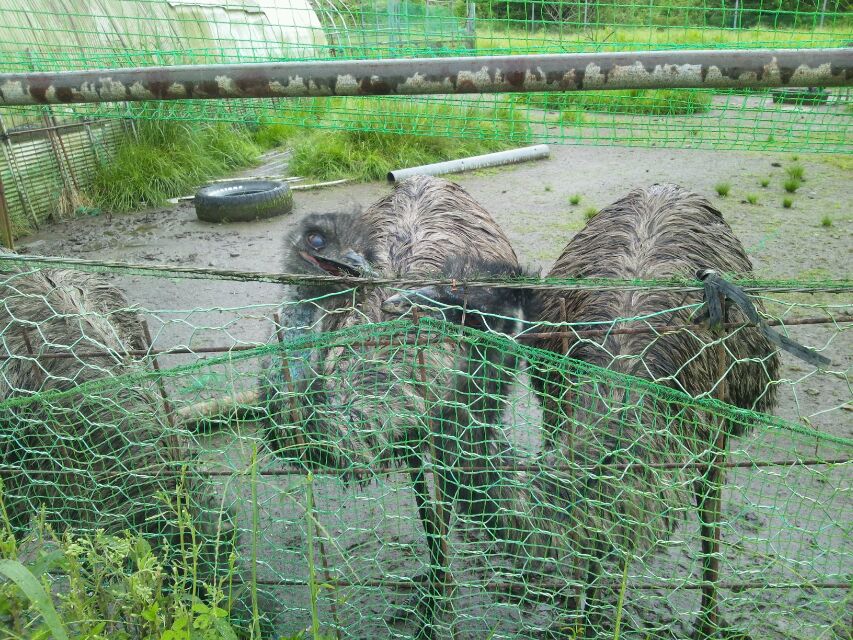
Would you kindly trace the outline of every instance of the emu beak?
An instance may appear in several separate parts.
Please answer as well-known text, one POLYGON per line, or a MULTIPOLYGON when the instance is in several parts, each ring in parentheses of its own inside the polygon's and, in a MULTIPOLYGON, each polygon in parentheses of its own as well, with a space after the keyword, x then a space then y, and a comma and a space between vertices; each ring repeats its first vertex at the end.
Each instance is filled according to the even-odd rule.
POLYGON ((309 263, 318 267, 329 274, 337 276, 350 276, 359 277, 365 275, 372 275, 372 270, 369 263, 366 258, 353 250, 349 250, 342 256, 340 260, 336 260, 321 256, 313 255, 304 251, 300 252, 301 257, 309 263))
POLYGON ((367 275, 371 273, 371 267, 368 261, 362 254, 350 249, 342 257, 342 263, 358 273, 367 275))
POLYGON ((446 287, 436 286, 428 286, 417 289, 402 291, 386 299, 381 306, 382 311, 389 314, 401 315, 407 312, 414 306, 421 304, 433 305, 437 304, 454 305, 459 302, 454 295, 450 293, 446 287))

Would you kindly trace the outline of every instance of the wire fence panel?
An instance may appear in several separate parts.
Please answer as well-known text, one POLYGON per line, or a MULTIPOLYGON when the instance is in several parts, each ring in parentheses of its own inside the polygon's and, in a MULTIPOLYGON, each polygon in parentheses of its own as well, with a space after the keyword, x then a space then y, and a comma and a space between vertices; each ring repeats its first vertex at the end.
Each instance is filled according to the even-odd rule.
MULTIPOLYGON (((703 566, 709 561, 696 506, 711 483, 712 469, 723 475, 721 508, 709 512, 720 528, 718 595, 723 624, 755 638, 849 637, 853 508, 849 484, 853 444, 850 422, 851 289, 849 283, 787 283, 789 291, 758 293, 775 328, 813 347, 833 361, 819 370, 784 358, 781 374, 767 383, 778 391, 774 416, 719 401, 720 387, 738 385, 737 326, 697 346, 695 357, 721 357, 720 378, 710 379, 705 393, 690 397, 667 381, 622 374, 626 361, 648 366, 648 341, 696 328, 668 323, 674 308, 642 318, 619 318, 596 324, 544 326, 487 316, 488 327, 517 326, 514 335, 459 327, 452 307, 426 305, 418 314, 369 323, 362 303, 372 287, 333 288, 323 298, 235 308, 168 309, 133 307, 102 276, 78 270, 38 269, 34 258, 2 259, 0 318, 0 436, 3 526, 23 535, 41 522, 89 539, 94 529, 137 532, 168 562, 191 569, 193 581, 233 586, 232 616, 263 627, 265 637, 304 631, 343 638, 412 637, 427 624, 441 637, 535 638, 546 632, 571 637, 590 625, 596 638, 638 632, 649 638, 685 637, 703 612, 703 566), (613 333, 638 332, 650 339, 608 369, 529 345, 543 331, 606 348, 613 333), (543 429, 543 406, 564 418, 556 435, 543 429), (330 333, 319 329, 342 318, 347 327, 330 333), (744 434, 717 448, 720 432, 744 434)), ((0 610, 0 627, 20 628, 28 612, 0 610)), ((611 287, 649 289, 688 283, 610 282, 611 287)), ((603 287, 601 282, 556 281, 532 286, 603 287)), ((180 271, 146 269, 148 277, 179 277, 180 271)), ((106 633, 130 622, 119 614, 106 633)), ((109 265, 68 265, 109 272, 109 265)), ((235 271, 219 277, 258 279, 235 271)), ((61 588, 63 571, 49 573, 61 588)))

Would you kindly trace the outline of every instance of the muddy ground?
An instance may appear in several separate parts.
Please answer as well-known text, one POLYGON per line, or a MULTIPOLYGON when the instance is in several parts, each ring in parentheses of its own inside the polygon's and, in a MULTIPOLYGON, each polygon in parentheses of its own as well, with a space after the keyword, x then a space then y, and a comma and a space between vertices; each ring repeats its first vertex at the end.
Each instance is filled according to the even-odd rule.
MULTIPOLYGON (((850 278, 853 253, 852 175, 813 156, 799 156, 807 177, 789 210, 782 208, 784 168, 793 162, 789 154, 554 146, 549 160, 454 177, 503 224, 523 263, 547 269, 572 235, 582 227, 585 209, 610 203, 633 187, 664 181, 676 182, 712 197, 748 250, 760 277, 805 278, 850 278), (729 197, 716 197, 714 185, 730 182, 729 197), (573 193, 583 196, 578 206, 568 204, 573 193), (749 194, 759 197, 756 205, 745 202, 749 194), (768 189, 758 182, 769 176, 768 189), (826 215, 832 226, 820 225, 826 215)), ((755 638, 847 638, 853 609, 847 589, 785 588, 785 582, 851 583, 853 506, 849 464, 841 467, 739 469, 728 474, 722 568, 724 582, 771 582, 779 587, 722 591, 726 618, 755 638)), ((356 204, 367 205, 388 192, 388 185, 371 182, 296 193, 294 215, 255 223, 220 225, 198 222, 191 204, 110 217, 85 218, 54 224, 17 244, 24 253, 144 263, 277 271, 282 239, 300 216, 356 204)), ((423 570, 425 546, 406 477, 393 476, 362 489, 342 487, 336 479, 319 478, 314 482, 321 522, 332 539, 324 546, 332 577, 341 580, 406 580, 423 570)), ((279 286, 262 283, 116 276, 132 302, 148 310, 156 347, 258 344, 271 340, 270 315, 283 294, 279 286)), ((305 548, 304 483, 300 476, 265 478, 258 489, 260 530, 258 551, 261 581, 291 580, 294 586, 268 587, 278 615, 277 632, 291 634, 310 624, 305 548)), ((778 415, 842 438, 853 438, 849 376, 853 355, 853 335, 837 325, 792 327, 791 337, 830 353, 833 373, 819 373, 785 355, 778 415)), ((700 575, 695 517, 691 512, 663 553, 632 572, 626 599, 629 623, 650 630, 635 637, 687 637, 698 605, 699 590, 684 587, 700 575), (676 589, 642 589, 640 584, 668 579, 676 589)), ((475 543, 451 537, 456 582, 455 612, 442 616, 450 631, 464 638, 532 636, 553 618, 552 605, 498 598, 483 591, 485 582, 510 569, 486 560, 475 543)), ((414 624, 387 625, 384 619, 394 605, 404 601, 406 591, 376 586, 323 591, 320 614, 324 626, 337 620, 345 635, 361 638, 412 636, 414 624)), ((835 457, 851 456, 850 444, 823 442, 787 432, 759 432, 735 444, 734 460, 789 458, 791 451, 835 457)), ((239 468, 245 468, 256 431, 245 424, 238 440, 229 432, 206 437, 207 447, 239 468)), ((515 442, 535 450, 537 412, 529 394, 519 392, 510 435, 515 442)), ((199 374, 172 389, 188 402, 232 385, 219 374, 199 374)), ((853 305, 848 296, 773 295, 774 299, 826 305, 853 305)), ((238 477, 227 487, 243 517, 250 518, 248 482, 238 477)), ((247 374, 234 384, 245 389, 253 384, 256 362, 235 368, 247 374)), ((161 357, 161 367, 187 363, 195 356, 161 357)), ((826 315, 824 308, 797 308, 788 314, 826 315)), ((280 173, 280 156, 266 170, 280 173)), ((268 468, 282 468, 265 457, 268 468)))

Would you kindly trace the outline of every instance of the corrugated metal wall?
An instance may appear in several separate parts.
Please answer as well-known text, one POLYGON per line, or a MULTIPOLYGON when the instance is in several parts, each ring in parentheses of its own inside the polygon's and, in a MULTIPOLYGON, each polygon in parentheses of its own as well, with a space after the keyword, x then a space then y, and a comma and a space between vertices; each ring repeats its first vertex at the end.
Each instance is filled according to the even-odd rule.
POLYGON ((0 117, 0 133, 2 148, 0 155, 0 173, 15 236, 34 231, 50 217, 61 218, 78 212, 86 203, 80 199, 79 190, 88 185, 100 161, 108 157, 122 135, 124 122, 116 120, 61 122, 54 128, 55 120, 48 115, 42 123, 34 122, 9 128, 7 119, 0 117))

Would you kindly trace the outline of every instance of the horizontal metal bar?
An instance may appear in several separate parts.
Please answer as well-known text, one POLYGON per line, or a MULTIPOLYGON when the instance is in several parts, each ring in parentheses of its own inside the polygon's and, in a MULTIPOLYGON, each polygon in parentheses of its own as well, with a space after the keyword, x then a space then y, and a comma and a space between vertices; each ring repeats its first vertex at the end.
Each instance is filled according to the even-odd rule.
MULTIPOLYGON (((252 345, 211 346, 194 348, 182 347, 142 350, 130 350, 122 352, 104 351, 62 352, 37 354, 38 356, 27 355, 26 358, 51 359, 74 358, 79 359, 122 356, 145 357, 172 355, 243 352, 255 349, 265 345, 252 345)), ((687 324, 661 325, 657 323, 645 326, 604 329, 581 329, 566 331, 555 330, 551 332, 536 332, 519 334, 513 337, 517 340, 529 340, 545 338, 574 337, 601 337, 607 335, 631 335, 649 333, 670 333, 674 331, 686 329, 695 329, 697 325, 687 324)), ((840 324, 853 322, 853 314, 840 314, 834 317, 819 317, 793 318, 783 321, 771 319, 765 321, 768 326, 786 326, 828 324, 840 324)), ((361 343, 366 346, 417 345, 425 345, 439 341, 446 342, 456 342, 452 336, 441 336, 440 340, 422 334, 414 338, 400 339, 370 339, 361 343)), ((743 323, 729 322, 724 325, 726 329, 740 329, 754 325, 743 323)), ((25 356, 18 355, 0 354, 0 361, 18 359, 25 356)))
MULTIPOLYGON (((545 290, 640 290, 703 291, 702 282, 675 278, 658 282, 616 280, 604 278, 569 278, 534 280, 529 279, 509 280, 502 278, 479 278, 465 279, 434 276, 428 277, 418 275, 376 278, 250 271, 164 264, 158 265, 48 256, 14 254, 0 255, 0 274, 18 269, 55 268, 71 269, 89 272, 108 272, 113 275, 126 275, 173 278, 178 276, 188 279, 210 279, 288 284, 312 283, 321 284, 333 283, 353 287, 379 287, 392 286, 409 288, 429 285, 480 286, 499 286, 503 288, 545 290)), ((833 280, 813 284, 776 280, 753 280, 748 284, 735 279, 731 282, 749 292, 770 292, 789 293, 798 292, 849 293, 853 287, 853 281, 846 279, 833 280)))
MULTIPOLYGON (((492 465, 461 465, 453 469, 459 472, 499 471, 548 472, 573 472, 596 471, 603 469, 623 470, 629 467, 637 467, 639 463, 604 463, 592 465, 562 465, 550 463, 540 464, 492 465)), ((810 467, 853 463, 853 457, 848 457, 827 458, 764 460, 757 460, 717 463, 718 468, 763 468, 785 466, 797 466, 810 467)), ((436 465, 427 465, 423 467, 396 466, 392 468, 371 470, 360 468, 338 469, 312 469, 311 473, 315 476, 335 476, 347 474, 364 478, 368 476, 375 477, 418 471, 433 473, 436 465)), ((693 466, 702 467, 708 466, 708 462, 703 459, 682 463, 643 463, 642 468, 667 469, 685 468, 693 466)), ((216 469, 194 468, 192 474, 208 477, 229 477, 239 475, 245 475, 243 471, 231 469, 216 469)), ((295 467, 257 471, 257 476, 272 477, 284 477, 296 475, 305 475, 308 471, 295 467)), ((26 469, 9 465, 0 465, 0 472, 21 472, 31 475, 47 475, 55 473, 55 470, 33 469, 26 469)), ((177 467, 173 469, 165 468, 157 469, 157 475, 179 475, 187 472, 183 469, 177 467)), ((99 474, 99 477, 119 477, 127 473, 114 472, 107 474, 99 474)), ((144 473, 138 472, 136 477, 144 477, 144 473)))
MULTIPOLYGON (((757 581, 747 582, 727 582, 717 584, 715 588, 736 591, 752 589, 850 589, 850 583, 827 581, 820 582, 772 583, 757 581)), ((482 585, 484 592, 504 592, 521 593, 530 591, 530 585, 556 593, 565 593, 568 586, 566 582, 550 581, 538 581, 527 575, 524 580, 517 583, 507 582, 495 582, 482 585)), ((422 588, 421 583, 413 580, 378 579, 358 581, 334 580, 323 582, 329 586, 339 588, 371 587, 378 588, 394 588, 404 590, 422 588)), ((672 583, 660 582, 647 584, 629 584, 629 588, 646 590, 669 589, 702 589, 702 582, 672 583)), ((267 586, 296 586, 303 587, 308 585, 307 581, 280 579, 282 580, 258 579, 257 584, 267 586)), ((618 588, 622 586, 620 582, 602 582, 596 584, 618 588)), ((462 586, 472 586, 469 582, 462 586)))
POLYGON ((347 60, 170 66, 118 69, 0 74, 0 105, 36 105, 40 104, 193 99, 451 94, 663 88, 713 88, 847 86, 853 84, 853 47, 810 49, 711 50, 678 50, 372 60, 347 60))
POLYGON ((81 121, 71 122, 58 124, 46 127, 36 127, 16 129, 9 130, 4 133, 0 133, 0 140, 4 140, 22 136, 32 135, 46 133, 59 130, 68 129, 83 128, 89 125, 102 125, 110 121, 104 120, 83 120, 81 121))

